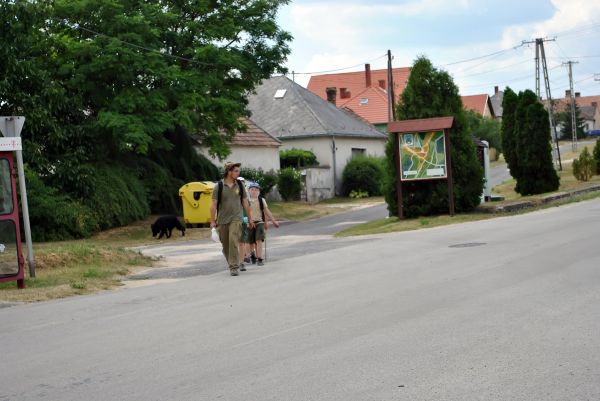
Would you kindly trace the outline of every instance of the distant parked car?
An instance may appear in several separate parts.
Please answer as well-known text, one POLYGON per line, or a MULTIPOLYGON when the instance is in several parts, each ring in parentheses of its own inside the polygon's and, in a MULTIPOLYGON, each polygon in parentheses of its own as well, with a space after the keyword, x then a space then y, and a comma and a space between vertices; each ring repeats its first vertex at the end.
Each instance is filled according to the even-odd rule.
POLYGON ((600 137, 600 129, 596 129, 598 130, 592 130, 588 132, 588 136, 593 137, 600 137))

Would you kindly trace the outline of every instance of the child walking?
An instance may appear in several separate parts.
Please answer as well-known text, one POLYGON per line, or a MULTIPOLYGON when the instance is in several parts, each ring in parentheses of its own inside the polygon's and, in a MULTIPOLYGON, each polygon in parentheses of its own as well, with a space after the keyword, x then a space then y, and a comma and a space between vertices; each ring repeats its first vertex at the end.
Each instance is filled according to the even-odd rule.
POLYGON ((268 228, 268 220, 270 220, 276 228, 279 228, 279 224, 272 214, 268 207, 266 200, 260 195, 260 185, 255 182, 249 183, 249 191, 251 215, 253 217, 254 227, 248 231, 248 243, 255 244, 257 262, 258 266, 264 266, 263 253, 263 243, 265 239, 268 228))

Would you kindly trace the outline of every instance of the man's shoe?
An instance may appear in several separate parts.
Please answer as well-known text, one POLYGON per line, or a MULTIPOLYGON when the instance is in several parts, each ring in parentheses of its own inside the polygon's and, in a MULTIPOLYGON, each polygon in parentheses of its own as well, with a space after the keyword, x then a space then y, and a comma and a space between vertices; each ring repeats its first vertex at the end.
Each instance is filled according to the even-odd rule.
POLYGON ((256 264, 257 259, 254 252, 251 253, 251 258, 252 264, 256 264))
POLYGON ((239 274, 237 270, 231 270, 230 272, 231 276, 238 276, 239 274))
POLYGON ((248 256, 244 258, 244 262, 247 263, 251 263, 251 261, 250 256, 249 258, 248 256))
POLYGON ((263 259, 260 259, 259 257, 258 262, 258 266, 263 266, 264 264, 263 259))
POLYGON ((246 271, 246 270, 245 266, 242 262, 239 267, 239 270, 242 271, 246 271))

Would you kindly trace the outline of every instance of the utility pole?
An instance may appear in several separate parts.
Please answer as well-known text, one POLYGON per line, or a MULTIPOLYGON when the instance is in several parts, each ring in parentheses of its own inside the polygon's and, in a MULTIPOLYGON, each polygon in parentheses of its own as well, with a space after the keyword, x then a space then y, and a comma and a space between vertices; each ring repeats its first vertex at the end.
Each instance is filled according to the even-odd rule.
POLYGON ((572 151, 577 151, 577 137, 576 114, 576 102, 574 93, 572 73, 572 64, 576 64, 579 62, 569 61, 562 65, 568 65, 569 71, 571 106, 572 143, 572 151))
POLYGON ((394 86, 392 68, 392 59, 391 50, 388 50, 387 53, 388 63, 387 67, 388 79, 388 121, 395 121, 395 101, 394 86))
POLYGON ((544 78, 545 88, 548 105, 549 117, 551 132, 554 136, 556 147, 556 160, 558 165, 558 169, 562 171, 562 167, 559 144, 558 137, 554 120, 554 107, 551 94, 544 46, 544 42, 557 40, 554 38, 551 39, 537 38, 535 40, 529 41, 522 41, 522 45, 535 43, 536 47, 536 56, 535 61, 536 69, 535 73, 536 75, 536 94, 541 101, 540 84, 540 59, 541 59, 544 78))

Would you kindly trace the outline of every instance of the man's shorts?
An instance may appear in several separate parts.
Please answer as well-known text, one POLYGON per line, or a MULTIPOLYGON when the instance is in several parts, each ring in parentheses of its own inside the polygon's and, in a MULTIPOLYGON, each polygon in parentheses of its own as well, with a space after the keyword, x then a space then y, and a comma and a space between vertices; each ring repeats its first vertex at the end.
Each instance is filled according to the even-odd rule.
POLYGON ((250 242, 250 231, 254 231, 249 229, 247 224, 242 224, 240 242, 243 243, 252 243, 254 242, 250 242))
POLYGON ((253 229, 248 229, 248 243, 254 243, 258 241, 264 241, 265 237, 265 233, 264 224, 263 222, 257 222, 259 223, 255 223, 255 228, 253 229))

